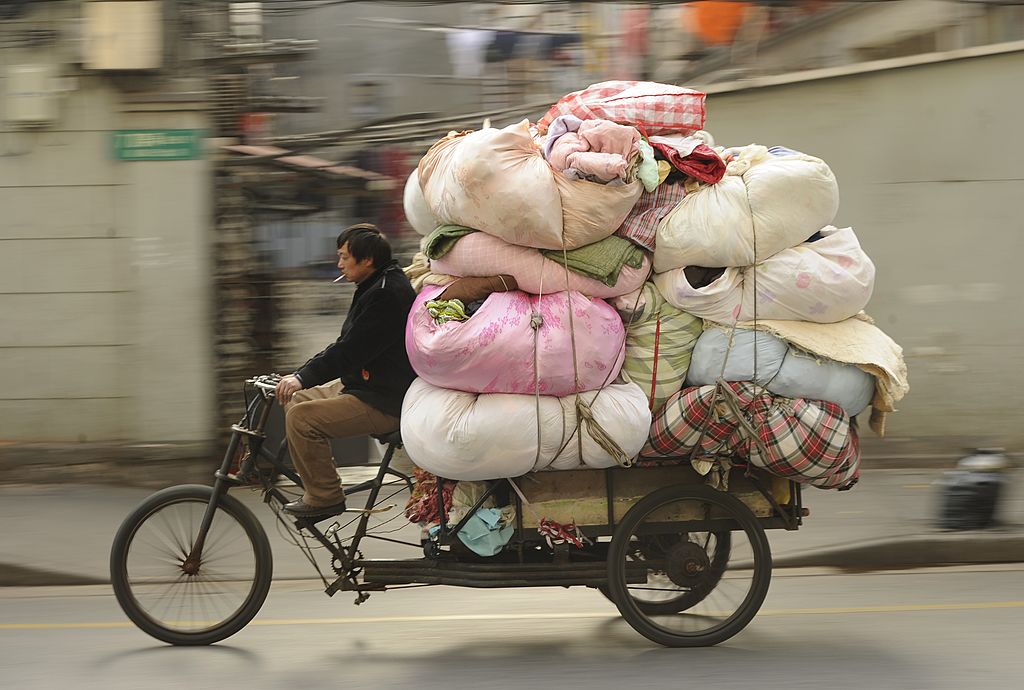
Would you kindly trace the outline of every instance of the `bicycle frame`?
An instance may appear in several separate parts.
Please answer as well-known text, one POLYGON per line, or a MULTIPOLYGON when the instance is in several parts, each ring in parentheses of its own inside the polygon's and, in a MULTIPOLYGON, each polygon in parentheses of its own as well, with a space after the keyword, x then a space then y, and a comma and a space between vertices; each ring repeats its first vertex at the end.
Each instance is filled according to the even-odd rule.
MULTIPOLYGON (((197 537, 185 562, 185 569, 198 569, 205 541, 220 499, 230 488, 251 485, 249 477, 259 475, 265 503, 275 502, 279 508, 291 500, 271 479, 259 474, 261 468, 260 460, 266 461, 272 469, 302 488, 302 478, 284 462, 286 441, 282 441, 275 454, 266 447, 267 437, 265 431, 275 400, 276 376, 259 376, 245 380, 245 413, 242 419, 231 427, 232 432, 229 443, 219 467, 214 474, 215 480, 212 497, 201 522, 197 537), (230 473, 244 438, 247 443, 248 452, 239 464, 237 474, 230 473), (250 396, 250 390, 256 393, 250 396)), ((329 596, 340 590, 360 590, 358 603, 367 597, 361 590, 379 588, 358 585, 355 580, 354 563, 361 541, 368 536, 369 510, 374 506, 385 483, 385 477, 392 475, 405 483, 411 492, 414 485, 410 477, 390 468, 390 461, 398 446, 397 442, 389 442, 376 476, 346 489, 346 496, 369 490, 365 510, 359 518, 355 533, 348 546, 342 545, 338 539, 332 540, 333 531, 329 527, 326 533, 318 528, 316 522, 308 518, 300 518, 295 521, 295 528, 304 530, 328 550, 346 572, 326 589, 329 596)), ((376 534, 374 538, 405 544, 376 534)))

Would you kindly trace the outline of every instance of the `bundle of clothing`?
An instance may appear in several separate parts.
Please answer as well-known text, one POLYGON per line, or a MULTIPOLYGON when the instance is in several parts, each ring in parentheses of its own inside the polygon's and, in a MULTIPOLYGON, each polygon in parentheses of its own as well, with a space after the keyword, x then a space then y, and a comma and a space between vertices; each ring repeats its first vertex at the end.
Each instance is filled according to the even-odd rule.
POLYGON ((833 226, 839 203, 837 179, 820 158, 780 146, 717 147, 705 128, 704 93, 650 82, 612 82, 594 85, 561 98, 538 122, 451 133, 431 147, 407 182, 404 197, 407 220, 422 237, 421 251, 407 271, 420 294, 408 323, 406 345, 418 378, 404 400, 402 431, 410 458, 425 470, 452 479, 471 481, 513 477, 530 471, 687 461, 714 478, 731 463, 742 462, 821 488, 847 488, 856 480, 859 447, 855 417, 870 404, 873 429, 884 432, 884 418, 908 389, 901 351, 862 314, 873 290, 875 269, 851 228, 833 226))

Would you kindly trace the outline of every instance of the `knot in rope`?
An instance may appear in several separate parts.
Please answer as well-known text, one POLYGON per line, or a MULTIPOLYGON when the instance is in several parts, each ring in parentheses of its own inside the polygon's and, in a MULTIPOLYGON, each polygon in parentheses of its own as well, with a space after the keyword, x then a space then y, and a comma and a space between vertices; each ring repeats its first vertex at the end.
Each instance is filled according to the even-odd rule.
POLYGON ((593 440, 614 459, 619 466, 627 468, 632 466, 633 461, 611 437, 594 417, 591 407, 585 400, 577 396, 575 408, 578 422, 582 422, 586 424, 588 432, 593 440))

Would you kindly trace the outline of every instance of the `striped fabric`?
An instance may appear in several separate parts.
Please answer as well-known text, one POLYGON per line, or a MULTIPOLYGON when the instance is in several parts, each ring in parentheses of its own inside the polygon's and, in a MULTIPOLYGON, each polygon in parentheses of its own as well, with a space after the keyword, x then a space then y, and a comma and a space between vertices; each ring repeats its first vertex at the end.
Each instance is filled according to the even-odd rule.
POLYGON ((669 458, 675 461, 686 461, 692 449, 700 443, 699 456, 727 455, 737 460, 746 461, 773 474, 824 489, 842 489, 851 487, 859 477, 860 450, 856 427, 840 406, 829 402, 785 398, 772 395, 748 382, 731 382, 726 384, 735 394, 741 408, 764 447, 764 454, 748 436, 720 397, 713 412, 708 408, 716 386, 686 387, 669 400, 655 417, 648 442, 639 456, 648 460, 669 458))
POLYGON ((656 232, 660 221, 682 201, 686 194, 683 185, 663 183, 652 192, 643 192, 615 234, 630 240, 652 252, 655 248, 656 232))
POLYGON ((537 123, 538 132, 545 133, 551 123, 560 115, 571 114, 583 119, 603 119, 634 126, 647 136, 676 133, 691 133, 703 128, 706 115, 704 93, 683 87, 644 81, 607 81, 590 85, 586 88, 563 96, 537 123))
POLYGON ((695 342, 702 332, 703 321, 677 309, 666 302, 652 283, 648 282, 644 284, 642 297, 643 307, 627 324, 626 343, 626 355, 623 368, 633 382, 638 384, 647 396, 652 409, 656 414, 668 398, 679 391, 686 376, 695 342))

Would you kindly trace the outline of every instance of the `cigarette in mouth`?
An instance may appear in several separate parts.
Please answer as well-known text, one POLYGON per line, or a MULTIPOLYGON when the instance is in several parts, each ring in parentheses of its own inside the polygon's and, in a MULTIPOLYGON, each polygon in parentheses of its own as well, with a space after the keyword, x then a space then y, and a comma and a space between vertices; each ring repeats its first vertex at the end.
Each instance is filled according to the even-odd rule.
POLYGON ((339 275, 337 278, 332 281, 332 283, 336 283, 340 281, 344 278, 344 275, 339 275))

